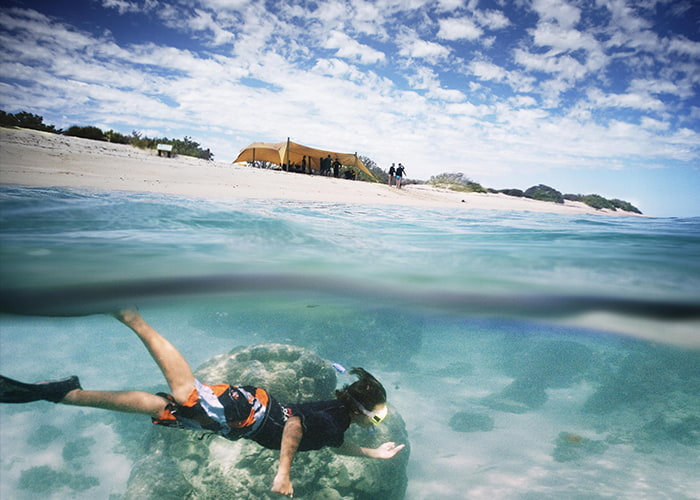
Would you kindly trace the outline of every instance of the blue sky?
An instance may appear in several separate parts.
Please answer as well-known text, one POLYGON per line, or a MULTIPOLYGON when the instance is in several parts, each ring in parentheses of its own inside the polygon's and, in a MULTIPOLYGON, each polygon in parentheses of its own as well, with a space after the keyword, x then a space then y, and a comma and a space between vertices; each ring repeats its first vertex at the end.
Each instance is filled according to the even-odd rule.
POLYGON ((516 1, 408 0, 263 1, 253 0, 112 0, 30 1, 5 0, 0 11, 0 110, 39 113, 46 122, 65 128, 74 124, 177 138, 187 135, 213 151, 217 160, 230 161, 250 142, 291 140, 312 146, 366 155, 385 170, 391 162, 403 162, 409 178, 426 179, 443 172, 460 172, 490 188, 524 188, 543 183, 567 193, 594 193, 630 201, 649 215, 700 217, 700 8, 694 0, 520 0, 516 1))

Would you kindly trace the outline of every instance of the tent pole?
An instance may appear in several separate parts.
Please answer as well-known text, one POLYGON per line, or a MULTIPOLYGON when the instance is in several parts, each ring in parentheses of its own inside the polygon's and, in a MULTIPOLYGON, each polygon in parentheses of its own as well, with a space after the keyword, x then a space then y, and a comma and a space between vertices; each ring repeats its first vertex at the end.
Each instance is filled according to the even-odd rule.
POLYGON ((289 156, 290 142, 290 138, 288 137, 287 141, 286 154, 286 158, 287 170, 289 170, 289 160, 290 160, 289 156))

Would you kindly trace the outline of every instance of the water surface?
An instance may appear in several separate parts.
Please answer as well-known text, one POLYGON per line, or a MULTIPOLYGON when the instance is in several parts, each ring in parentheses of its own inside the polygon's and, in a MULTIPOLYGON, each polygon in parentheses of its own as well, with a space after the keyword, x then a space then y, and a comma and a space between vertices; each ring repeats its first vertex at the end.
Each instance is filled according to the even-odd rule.
MULTIPOLYGON (((328 359, 367 368, 385 381, 392 407, 405 419, 411 444, 407 498, 698 498, 700 433, 700 219, 658 219, 472 210, 456 210, 275 201, 207 200, 162 195, 5 187, 0 191, 1 373, 30 381, 77 373, 89 388, 162 390, 162 376, 132 334, 104 312, 124 304, 137 303, 146 318, 180 348, 194 366, 237 346, 265 342, 284 342, 311 348, 328 359), (481 429, 468 428, 477 416, 487 423, 481 429)), ((0 407, 1 498, 119 498, 125 491, 133 459, 129 450, 149 428, 146 418, 39 403, 0 407)))

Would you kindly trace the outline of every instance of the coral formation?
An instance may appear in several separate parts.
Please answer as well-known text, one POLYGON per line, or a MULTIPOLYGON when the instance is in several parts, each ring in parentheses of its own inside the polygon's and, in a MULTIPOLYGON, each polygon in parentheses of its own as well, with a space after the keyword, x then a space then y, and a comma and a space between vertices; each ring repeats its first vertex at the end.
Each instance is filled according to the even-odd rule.
POLYGON ((494 427, 494 420, 491 416, 479 413, 463 412, 457 412, 450 420, 449 424, 452 429, 458 432, 460 432, 492 431, 494 427))
POLYGON ((591 455, 603 454, 608 447, 608 445, 602 441, 589 439, 573 433, 565 432, 561 432, 555 442, 555 447, 552 457, 559 462, 563 462, 579 460, 591 455))

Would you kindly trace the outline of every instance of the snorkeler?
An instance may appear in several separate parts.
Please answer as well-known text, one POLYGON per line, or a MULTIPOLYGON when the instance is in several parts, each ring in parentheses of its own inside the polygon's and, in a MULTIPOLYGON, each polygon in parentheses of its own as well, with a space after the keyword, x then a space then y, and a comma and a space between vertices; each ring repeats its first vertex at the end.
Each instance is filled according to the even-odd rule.
POLYGON ((83 390, 76 376, 60 380, 28 384, 0 376, 0 403, 24 403, 41 400, 70 405, 90 407, 149 415, 155 424, 194 430, 209 430, 231 440, 243 438, 252 440, 267 448, 280 450, 280 460, 271 491, 293 497, 293 487, 290 477, 292 461, 297 451, 317 450, 327 446, 338 448, 339 453, 385 459, 392 458, 406 446, 390 442, 385 443, 374 449, 364 448, 344 442, 344 433, 352 423, 365 427, 378 424, 387 416, 386 393, 380 382, 362 368, 354 368, 349 372, 359 379, 336 392, 336 399, 329 401, 282 405, 261 388, 223 384, 207 385, 197 380, 185 358, 135 310, 123 310, 115 314, 116 318, 133 330, 142 341, 163 373, 171 392, 154 394, 138 391, 97 391, 83 390))

